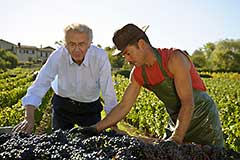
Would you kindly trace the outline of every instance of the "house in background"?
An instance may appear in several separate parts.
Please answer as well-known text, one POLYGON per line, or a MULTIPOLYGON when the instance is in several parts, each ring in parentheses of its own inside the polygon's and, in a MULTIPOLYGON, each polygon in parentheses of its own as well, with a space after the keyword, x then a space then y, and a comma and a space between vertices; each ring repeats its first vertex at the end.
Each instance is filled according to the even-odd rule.
POLYGON ((38 61, 45 62, 50 54, 55 50, 55 49, 49 46, 44 48, 38 48, 34 46, 31 46, 21 45, 19 42, 16 48, 16 52, 15 52, 17 56, 19 61, 21 62, 32 61, 38 61))
POLYGON ((0 48, 4 49, 8 51, 10 51, 14 53, 16 53, 16 45, 7 41, 6 41, 2 39, 0 39, 0 48))
POLYGON ((35 46, 20 45, 22 44, 20 43, 19 43, 16 45, 7 41, 0 39, 0 48, 2 48, 6 50, 10 51, 16 54, 17 57, 19 62, 36 61, 41 62, 45 62, 50 54, 55 50, 55 49, 49 46, 47 47, 42 48, 38 48, 35 46))
POLYGON ((42 48, 40 48, 38 54, 39 52, 39 56, 37 56, 41 58, 39 59, 43 59, 41 60, 46 61, 49 56, 55 49, 53 47, 49 46, 42 48))

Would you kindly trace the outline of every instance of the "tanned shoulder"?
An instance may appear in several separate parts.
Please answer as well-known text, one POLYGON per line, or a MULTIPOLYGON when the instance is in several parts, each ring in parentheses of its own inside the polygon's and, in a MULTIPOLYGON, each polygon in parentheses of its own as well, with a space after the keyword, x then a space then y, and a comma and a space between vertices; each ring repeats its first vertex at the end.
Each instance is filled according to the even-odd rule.
POLYGON ((182 70, 190 70, 190 65, 191 67, 189 60, 180 50, 176 50, 169 58, 168 63, 168 68, 171 73, 174 74, 177 72, 181 71, 182 70))

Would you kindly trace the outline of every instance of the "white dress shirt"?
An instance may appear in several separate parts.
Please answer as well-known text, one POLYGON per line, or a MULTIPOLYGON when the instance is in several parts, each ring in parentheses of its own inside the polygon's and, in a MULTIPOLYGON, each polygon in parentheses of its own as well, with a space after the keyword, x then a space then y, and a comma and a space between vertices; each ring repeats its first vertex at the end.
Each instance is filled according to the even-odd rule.
POLYGON ((68 51, 64 46, 54 51, 49 57, 47 61, 40 70, 38 75, 36 79, 30 87, 28 88, 27 93, 22 99, 23 106, 26 106, 27 104, 34 105, 37 109, 42 102, 42 99, 48 90, 51 86, 56 94, 63 97, 67 97, 73 100, 81 102, 91 102, 95 101, 99 98, 101 90, 105 105, 104 109, 108 114, 112 108, 117 104, 116 94, 114 90, 111 74, 111 66, 109 61, 108 56, 104 50, 92 45, 87 51, 86 55, 81 65, 76 64, 72 59, 68 51))

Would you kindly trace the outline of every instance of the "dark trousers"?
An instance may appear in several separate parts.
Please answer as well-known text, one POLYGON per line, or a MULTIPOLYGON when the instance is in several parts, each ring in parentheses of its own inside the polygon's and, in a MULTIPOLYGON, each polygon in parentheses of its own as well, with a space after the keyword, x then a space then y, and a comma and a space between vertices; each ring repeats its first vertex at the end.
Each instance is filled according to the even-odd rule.
POLYGON ((90 126, 95 124, 99 121, 101 120, 101 112, 103 108, 99 98, 97 101, 96 101, 88 103, 85 103, 72 100, 68 98, 62 97, 55 94, 54 95, 52 99, 52 126, 53 130, 62 129, 62 130, 66 130, 70 129, 74 127, 74 124, 85 127, 86 126, 90 126))

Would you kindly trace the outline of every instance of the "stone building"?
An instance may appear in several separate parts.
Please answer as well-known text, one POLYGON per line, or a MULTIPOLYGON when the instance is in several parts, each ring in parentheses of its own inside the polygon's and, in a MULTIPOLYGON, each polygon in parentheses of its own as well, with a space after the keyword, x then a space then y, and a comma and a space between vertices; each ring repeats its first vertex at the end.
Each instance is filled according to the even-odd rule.
POLYGON ((23 45, 20 44, 22 43, 19 43, 16 45, 12 43, 2 39, 0 39, 0 48, 2 48, 9 51, 13 52, 17 57, 19 62, 36 61, 42 62, 46 61, 46 60, 51 53, 55 50, 54 48, 49 46, 47 47, 42 48, 42 47, 39 48, 35 46, 23 45))

